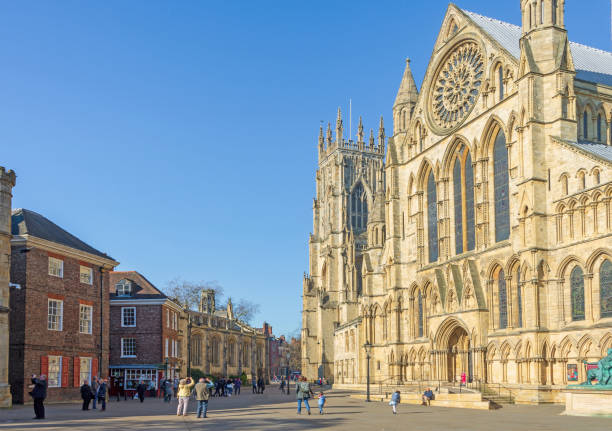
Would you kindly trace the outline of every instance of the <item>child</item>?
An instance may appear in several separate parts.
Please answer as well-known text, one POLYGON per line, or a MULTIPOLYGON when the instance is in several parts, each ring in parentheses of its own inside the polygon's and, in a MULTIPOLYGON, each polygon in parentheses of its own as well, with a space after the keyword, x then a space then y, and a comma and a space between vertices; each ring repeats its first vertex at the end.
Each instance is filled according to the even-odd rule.
POLYGON ((318 403, 319 411, 321 415, 323 414, 323 410, 326 399, 326 398, 323 392, 320 392, 318 396, 318 403))
POLYGON ((401 403, 400 402, 400 391, 397 391, 393 393, 391 400, 389 403, 389 405, 391 405, 393 410, 393 414, 397 414, 397 404, 401 403))

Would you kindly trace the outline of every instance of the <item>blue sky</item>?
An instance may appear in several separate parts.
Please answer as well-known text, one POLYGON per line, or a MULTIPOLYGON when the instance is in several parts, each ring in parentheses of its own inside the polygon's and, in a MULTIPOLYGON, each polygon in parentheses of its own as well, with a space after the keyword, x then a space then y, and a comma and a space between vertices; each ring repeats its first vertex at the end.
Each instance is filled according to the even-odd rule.
MULTIPOLYGON (((4 2, 0 8, 0 48, 3 64, 0 70, 0 164, 18 172, 13 206, 35 210, 121 262, 120 270, 138 270, 161 288, 171 279, 217 280, 231 297, 246 298, 262 305, 256 323, 267 320, 278 334, 292 332, 300 326, 302 272, 308 268, 307 237, 311 230, 317 134, 320 121, 334 121, 338 105, 347 111, 349 97, 353 100, 353 126, 362 114, 366 128, 375 127, 381 113, 391 130, 390 112, 407 56, 420 86, 448 2, 442 1, 318 1, 298 2, 276 1, 133 1, 4 2)), ((566 26, 572 40, 610 51, 610 5, 608 0, 566 0, 566 26)), ((519 25, 519 1, 462 0, 458 6, 519 25)))

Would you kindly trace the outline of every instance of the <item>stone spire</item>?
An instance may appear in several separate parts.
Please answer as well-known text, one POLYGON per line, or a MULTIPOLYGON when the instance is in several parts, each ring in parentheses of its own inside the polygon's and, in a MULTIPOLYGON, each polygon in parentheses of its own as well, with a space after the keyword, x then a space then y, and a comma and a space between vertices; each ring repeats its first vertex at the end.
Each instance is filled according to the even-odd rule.
POLYGON ((320 125, 319 138, 318 140, 319 144, 319 148, 322 149, 324 148, 324 140, 323 129, 322 125, 320 125))
POLYGON ((373 129, 370 129, 369 145, 370 149, 374 148, 375 139, 374 138, 373 129))
POLYGON ((343 140, 343 124, 340 106, 338 109, 336 127, 336 142, 338 146, 341 146, 341 144, 343 140))
POLYGON ((379 151, 384 152, 385 142, 385 130, 384 126, 383 117, 381 116, 380 120, 378 138, 378 143, 379 151))
POLYGON ((332 139, 331 124, 328 121, 326 136, 327 145, 328 149, 331 145, 332 141, 332 139))
POLYGON ((411 59, 407 58, 404 72, 400 86, 395 100, 394 107, 405 104, 409 103, 416 104, 418 97, 418 91, 410 66, 410 60, 411 59))
POLYGON ((369 222, 374 223, 384 223, 385 219, 385 201, 384 188, 381 182, 379 180, 379 184, 375 193, 372 211, 370 215, 369 222))
POLYGON ((359 119, 358 132, 357 137, 358 135, 358 143, 363 143, 364 134, 364 130, 362 121, 362 117, 360 115, 359 119))

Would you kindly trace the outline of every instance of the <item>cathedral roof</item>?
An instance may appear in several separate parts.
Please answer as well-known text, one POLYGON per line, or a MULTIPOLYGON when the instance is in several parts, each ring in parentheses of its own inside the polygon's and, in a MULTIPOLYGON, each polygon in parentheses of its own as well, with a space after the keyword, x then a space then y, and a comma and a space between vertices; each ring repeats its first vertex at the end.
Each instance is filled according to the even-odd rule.
POLYGON ((418 91, 410 66, 410 59, 406 59, 406 66, 399 89, 395 101, 394 106, 404 103, 412 102, 416 103, 418 96, 418 91))
POLYGON ((571 141, 563 140, 559 138, 554 139, 571 146, 598 158, 605 160, 612 163, 612 147, 605 144, 596 143, 585 141, 579 140, 576 142, 571 141))
MULTIPOLYGON (((612 52, 605 51, 574 42, 570 42, 570 48, 576 71, 576 78, 585 81, 600 83, 612 86, 612 52)), ((522 33, 521 27, 516 25, 488 17, 483 16, 473 12, 462 10, 472 21, 492 37, 505 49, 513 56, 518 59, 520 58, 520 46, 519 41, 521 37, 522 33)))

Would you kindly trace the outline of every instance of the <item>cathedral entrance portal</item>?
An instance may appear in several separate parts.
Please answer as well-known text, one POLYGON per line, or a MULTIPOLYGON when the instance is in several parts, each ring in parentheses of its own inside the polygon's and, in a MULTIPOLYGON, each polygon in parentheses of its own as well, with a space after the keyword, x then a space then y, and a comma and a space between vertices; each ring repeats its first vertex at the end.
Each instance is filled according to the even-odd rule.
POLYGON ((462 327, 457 326, 450 335, 447 346, 448 350, 447 363, 447 376, 449 382, 453 382, 460 381, 462 373, 465 373, 466 377, 470 375, 469 359, 470 342, 467 332, 462 327))

